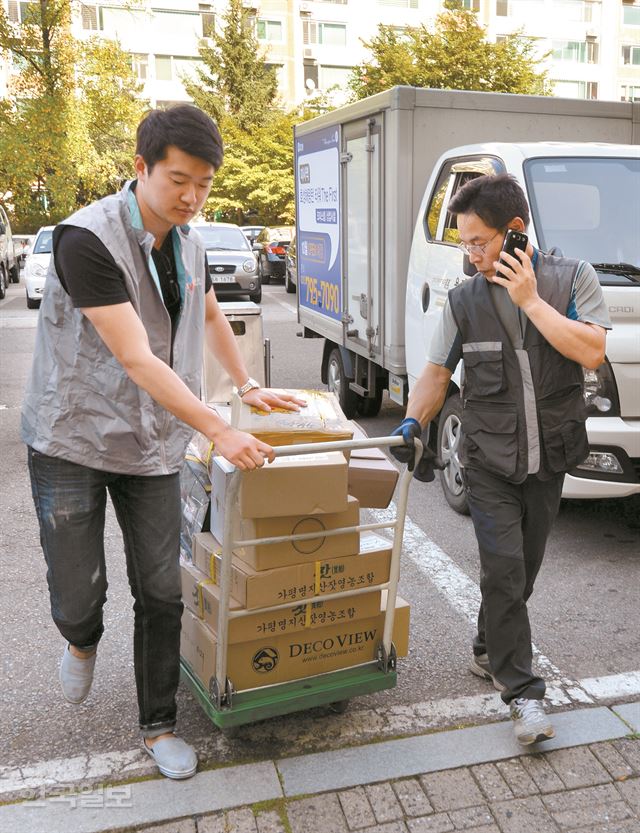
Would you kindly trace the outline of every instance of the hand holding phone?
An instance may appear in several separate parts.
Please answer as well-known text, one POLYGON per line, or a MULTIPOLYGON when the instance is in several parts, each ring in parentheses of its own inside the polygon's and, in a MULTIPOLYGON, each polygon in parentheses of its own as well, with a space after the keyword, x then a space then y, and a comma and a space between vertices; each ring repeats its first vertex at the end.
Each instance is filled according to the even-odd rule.
MULTIPOLYGON (((518 260, 521 260, 515 253, 516 248, 525 251, 528 243, 528 237, 525 233, 509 229, 506 234, 502 249, 499 258, 501 260, 501 254, 505 252, 513 256, 518 260)), ((495 275, 508 281, 508 276, 497 270, 495 275)))

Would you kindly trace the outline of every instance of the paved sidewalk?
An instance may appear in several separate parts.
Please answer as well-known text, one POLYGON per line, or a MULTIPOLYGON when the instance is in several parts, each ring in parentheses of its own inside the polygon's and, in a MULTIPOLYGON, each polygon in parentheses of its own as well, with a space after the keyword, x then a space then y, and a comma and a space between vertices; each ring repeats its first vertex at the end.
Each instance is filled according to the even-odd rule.
POLYGON ((640 833, 640 702, 617 706, 580 709, 553 715, 558 737, 537 747, 522 748, 515 743, 509 721, 365 745, 336 751, 201 772, 186 782, 157 779, 90 790, 0 807, 0 833, 102 833, 120 831, 154 833, 399 833, 447 833, 451 831, 489 833, 640 833))

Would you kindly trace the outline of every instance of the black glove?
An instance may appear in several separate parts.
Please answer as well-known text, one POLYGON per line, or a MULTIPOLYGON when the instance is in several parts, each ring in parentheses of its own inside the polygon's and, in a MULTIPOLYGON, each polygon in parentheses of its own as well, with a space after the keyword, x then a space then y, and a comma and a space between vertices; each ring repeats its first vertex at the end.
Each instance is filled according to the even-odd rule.
POLYGON ((412 418, 405 418, 399 426, 395 430, 391 432, 391 436, 402 436, 405 446, 392 446, 390 449, 392 456, 400 462, 407 464, 410 471, 413 471, 415 462, 415 455, 414 440, 421 437, 422 433, 422 428, 419 422, 412 418))
POLYGON ((425 444, 423 448, 423 454, 417 465, 413 475, 416 480, 423 482, 429 482, 433 481, 435 476, 434 469, 443 470, 448 463, 443 464, 442 462, 435 454, 429 446, 425 444))

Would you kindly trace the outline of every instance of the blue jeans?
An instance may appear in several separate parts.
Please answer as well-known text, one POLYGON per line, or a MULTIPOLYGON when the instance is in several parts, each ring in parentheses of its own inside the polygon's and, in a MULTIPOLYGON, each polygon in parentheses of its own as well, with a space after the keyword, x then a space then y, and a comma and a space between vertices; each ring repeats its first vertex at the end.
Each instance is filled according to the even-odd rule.
POLYGON ((162 476, 140 476, 109 473, 48 456, 28 448, 28 460, 33 497, 40 526, 40 536, 46 562, 52 617, 62 635, 72 645, 84 650, 98 644, 103 632, 103 607, 106 600, 107 583, 104 546, 104 526, 107 491, 111 498, 124 539, 128 578, 134 601, 134 662, 141 730, 145 737, 153 737, 173 729, 176 721, 176 692, 179 680, 180 635, 182 610, 179 563, 179 539, 181 516, 179 473, 162 476))

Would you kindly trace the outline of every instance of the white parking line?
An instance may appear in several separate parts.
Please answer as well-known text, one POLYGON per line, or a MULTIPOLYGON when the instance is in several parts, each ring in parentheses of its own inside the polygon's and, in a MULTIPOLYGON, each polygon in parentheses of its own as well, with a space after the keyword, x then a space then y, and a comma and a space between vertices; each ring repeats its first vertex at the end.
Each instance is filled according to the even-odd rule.
MULTIPOLYGON (((481 596, 479 586, 464 573, 443 550, 428 538, 422 530, 408 516, 405 523, 403 551, 432 583, 451 606, 465 616, 475 628, 481 596)), ((571 702, 593 703, 592 697, 578 682, 565 675, 533 644, 534 658, 540 672, 547 681, 547 699, 554 705, 567 704, 571 702)), ((376 521, 385 522, 394 521, 397 510, 393 502, 387 510, 371 511, 376 521)))
POLYGON ((268 291, 267 296, 271 302, 272 301, 280 306, 288 312, 293 315, 297 317, 297 306, 293 306, 279 299, 275 293, 269 292, 268 291))

